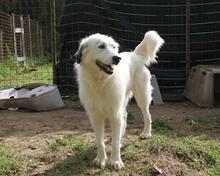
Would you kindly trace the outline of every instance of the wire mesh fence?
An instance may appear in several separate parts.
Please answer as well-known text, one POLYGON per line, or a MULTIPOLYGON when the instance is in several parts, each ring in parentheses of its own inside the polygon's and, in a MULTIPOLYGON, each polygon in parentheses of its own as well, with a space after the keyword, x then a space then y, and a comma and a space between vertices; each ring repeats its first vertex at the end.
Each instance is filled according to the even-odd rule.
MULTIPOLYGON (((220 0, 213 1, 203 0, 187 0, 183 1, 175 0, 166 1, 162 0, 153 1, 151 0, 141 1, 131 0, 127 1, 121 0, 105 0, 97 1, 75 0, 67 0, 63 3, 59 26, 61 39, 60 41, 62 48, 61 52, 65 56, 70 52, 77 49, 79 39, 96 32, 103 33, 111 36, 117 40, 121 46, 121 51, 129 50, 133 50, 142 39, 146 31, 151 30, 157 30, 166 42, 164 46, 161 50, 158 56, 158 64, 154 65, 150 68, 152 73, 156 74, 162 92, 182 93, 185 87, 188 72, 192 66, 199 64, 220 64, 220 56, 220 42, 218 39, 220 36, 220 0)), ((67 85, 70 77, 71 79, 73 74, 68 68, 68 57, 61 58, 66 69, 64 74, 67 78, 67 85)))
POLYGON ((200 64, 220 64, 220 51, 219 47, 220 43, 220 0, 215 0, 211 1, 205 0, 187 0, 183 1, 175 0, 166 1, 162 0, 153 1, 151 0, 141 1, 131 0, 127 1, 123 0, 101 0, 99 1, 91 0, 0 0, 0 88, 32 82, 57 83, 62 94, 70 95, 77 92, 77 85, 73 68, 74 60, 72 53, 77 50, 79 40, 86 36, 97 32, 109 35, 116 39, 121 44, 121 51, 129 50, 133 50, 141 40, 147 30, 156 30, 167 41, 158 56, 158 64, 154 65, 150 68, 152 73, 156 74, 160 88, 162 92, 182 93, 184 89, 188 73, 191 67, 200 64), (13 14, 14 16, 14 28, 13 25, 13 14), (55 1, 55 6, 51 3, 55 1))
POLYGON ((51 20, 54 20, 51 14, 52 5, 50 0, 41 1, 29 0, 1 0, 0 3, 0 89, 8 87, 23 85, 24 84, 37 82, 44 83, 52 84, 53 82, 52 51, 51 20))

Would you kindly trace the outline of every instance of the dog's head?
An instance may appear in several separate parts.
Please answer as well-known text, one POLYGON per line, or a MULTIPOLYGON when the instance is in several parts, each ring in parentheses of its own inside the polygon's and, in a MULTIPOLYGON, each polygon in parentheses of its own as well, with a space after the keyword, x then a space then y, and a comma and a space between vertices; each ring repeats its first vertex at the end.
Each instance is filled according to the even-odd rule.
POLYGON ((110 75, 113 73, 113 67, 119 63, 121 59, 119 56, 118 52, 119 48, 119 44, 116 42, 110 37, 97 33, 83 39, 80 43, 78 50, 75 54, 77 64, 80 64, 81 66, 86 65, 94 66, 98 69, 110 75))

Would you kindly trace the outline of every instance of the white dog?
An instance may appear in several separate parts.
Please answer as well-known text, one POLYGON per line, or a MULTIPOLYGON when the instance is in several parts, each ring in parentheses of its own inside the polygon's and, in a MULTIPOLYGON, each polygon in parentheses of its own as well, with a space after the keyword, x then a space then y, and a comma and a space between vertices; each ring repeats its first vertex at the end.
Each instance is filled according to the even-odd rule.
POLYGON ((118 53, 119 45, 112 38, 105 35, 95 34, 85 38, 80 43, 79 48, 75 55, 77 60, 75 67, 77 72, 79 87, 79 96, 81 101, 84 106, 94 130, 97 148, 97 156, 94 160, 95 164, 102 167, 104 166, 107 158, 104 141, 104 124, 105 118, 109 119, 112 132, 112 143, 111 164, 116 169, 121 169, 124 165, 121 159, 120 148, 121 138, 125 132, 127 117, 126 107, 133 94, 143 114, 144 120, 144 129, 141 135, 142 138, 147 138, 151 136, 151 116, 149 110, 149 106, 152 99, 151 95, 152 91, 151 81, 150 83, 151 76, 149 71, 146 66, 153 62, 156 62, 155 58, 157 52, 164 42, 164 40, 154 31, 150 31, 145 34, 143 41, 137 46, 133 52, 128 52, 118 53))

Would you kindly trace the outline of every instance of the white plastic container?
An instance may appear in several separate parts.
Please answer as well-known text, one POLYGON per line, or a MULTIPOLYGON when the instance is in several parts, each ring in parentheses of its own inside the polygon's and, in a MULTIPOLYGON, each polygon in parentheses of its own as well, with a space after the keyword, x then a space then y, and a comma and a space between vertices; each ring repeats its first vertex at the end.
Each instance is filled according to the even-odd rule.
POLYGON ((37 111, 45 111, 57 109, 64 107, 64 104, 59 92, 57 86, 38 83, 34 83, 32 84, 27 84, 23 86, 19 87, 6 89, 4 90, 0 90, 0 109, 12 109, 23 108, 32 110, 37 111))

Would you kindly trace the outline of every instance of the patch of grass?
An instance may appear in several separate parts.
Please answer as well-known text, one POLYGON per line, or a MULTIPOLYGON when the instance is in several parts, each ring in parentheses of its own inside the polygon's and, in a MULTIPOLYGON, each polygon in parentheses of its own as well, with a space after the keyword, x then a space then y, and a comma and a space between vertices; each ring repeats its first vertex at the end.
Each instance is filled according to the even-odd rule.
POLYGON ((215 166, 209 169, 208 170, 204 175, 205 176, 215 176, 220 175, 220 160, 215 166))
POLYGON ((218 146, 215 142, 211 140, 207 140, 201 139, 197 137, 185 137, 178 139, 175 143, 175 147, 176 147, 175 151, 177 156, 193 169, 203 169, 208 166, 209 167, 215 166, 215 165, 219 163, 220 155, 220 151, 218 146))
POLYGON ((49 146, 47 150, 47 152, 52 152, 56 151, 60 152, 64 152, 73 150, 81 152, 87 149, 89 144, 88 143, 85 139, 79 138, 74 138, 67 136, 68 137, 63 137, 65 138, 55 140, 53 143, 49 144, 49 146))
MULTIPOLYGON (((145 147, 151 154, 155 154, 157 155, 162 154, 167 152, 172 154, 175 158, 175 155, 180 161, 185 163, 189 168, 199 170, 206 170, 208 167, 208 173, 219 173, 216 175, 220 175, 220 150, 219 146, 215 141, 211 140, 203 139, 198 137, 194 137, 190 136, 186 137, 174 138, 166 134, 156 133, 151 137, 151 138, 144 142, 142 142, 141 148, 145 147), (146 147, 147 144, 147 149, 146 147)), ((129 149, 129 154, 135 157, 141 150, 136 150, 135 146, 135 142, 129 149)))
POLYGON ((155 133, 151 138, 146 141, 146 143, 148 146, 151 153, 155 153, 157 154, 164 150, 166 150, 168 146, 170 146, 172 143, 173 142, 171 138, 170 138, 166 135, 158 133, 155 133))
POLYGON ((33 56, 30 60, 29 58, 28 63, 30 66, 43 65, 51 63, 51 56, 48 54, 41 56, 33 56))
POLYGON ((212 140, 202 139, 198 137, 192 137, 192 136, 177 138, 172 138, 166 135, 161 134, 157 133, 159 134, 154 134, 147 142, 150 151, 154 153, 159 154, 165 151, 171 153, 179 158, 179 160, 187 164, 190 168, 198 170, 205 170, 205 168, 210 168, 212 169, 208 172, 219 172, 220 175, 220 173, 217 168, 220 163, 220 149, 218 145, 215 141, 212 140))
POLYGON ((0 147, 0 176, 13 175, 17 167, 17 162, 12 156, 12 150, 9 148, 4 147, 0 147))
POLYGON ((51 79, 53 78, 52 73, 52 68, 51 64, 47 64, 47 65, 38 66, 35 71, 28 73, 20 74, 16 75, 12 75, 7 77, 2 80, 0 80, 0 88, 14 87, 17 86, 29 83, 41 83, 52 84, 53 80, 51 79))
POLYGON ((49 63, 50 58, 49 56, 35 57, 31 59, 27 60, 25 64, 16 61, 16 59, 12 56, 7 56, 4 60, 4 62, 0 63, 0 88, 14 87, 15 86, 22 85, 28 83, 35 83, 37 82, 50 84, 53 82, 52 77, 53 79, 52 70, 52 66, 50 62, 49 63))
POLYGON ((96 152, 96 148, 84 139, 80 138, 74 139, 70 137, 65 137, 61 139, 58 139, 49 145, 50 156, 61 155, 65 155, 70 152, 72 154, 65 158, 61 158, 56 166, 51 170, 44 174, 46 175, 56 176, 87 175, 99 175, 103 176, 118 175, 116 176, 125 175, 157 175, 164 171, 160 168, 163 164, 160 159, 160 156, 173 157, 174 160, 180 163, 185 163, 187 168, 183 171, 177 169, 176 174, 179 175, 184 175, 187 173, 203 172, 207 171, 207 175, 219 175, 219 164, 220 154, 218 144, 212 140, 208 140, 196 137, 189 136, 187 137, 174 137, 166 133, 155 132, 149 140, 142 140, 137 137, 124 146, 122 150, 122 158, 125 163, 126 168, 116 172, 108 163, 106 167, 102 169, 97 168, 92 164, 92 160, 95 158, 96 152))
POLYGON ((215 127, 219 128, 220 126, 220 111, 212 113, 211 113, 208 115, 201 115, 197 117, 187 117, 183 120, 190 125, 192 125, 200 129, 208 129, 217 128, 215 127))
POLYGON ((126 160, 132 160, 133 161, 138 160, 140 152, 139 154, 139 152, 138 148, 133 145, 128 145, 130 146, 126 146, 123 152, 123 154, 126 160))
POLYGON ((157 130, 164 131, 169 130, 173 130, 173 127, 169 124, 167 120, 163 119, 158 119, 160 118, 153 120, 152 124, 152 128, 156 129, 157 130))
MULTIPOLYGON (((95 157, 96 153, 96 151, 94 148, 90 147, 82 151, 76 151, 70 156, 61 162, 58 163, 53 169, 43 175, 46 176, 63 176, 82 175, 90 175, 97 172, 99 172, 102 170, 93 170, 95 169, 92 163, 92 161, 95 157)), ((96 175, 95 173, 94 175, 96 175)), ((98 175, 100 175, 99 173, 98 175)))
POLYGON ((134 120, 135 118, 134 112, 130 111, 127 113, 127 119, 130 120, 134 120))
POLYGON ((13 56, 9 55, 7 56, 6 56, 3 63, 0 63, 0 78, 1 82, 5 78, 9 76, 23 73, 26 69, 26 67, 21 63, 17 62, 13 56))

